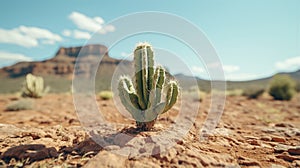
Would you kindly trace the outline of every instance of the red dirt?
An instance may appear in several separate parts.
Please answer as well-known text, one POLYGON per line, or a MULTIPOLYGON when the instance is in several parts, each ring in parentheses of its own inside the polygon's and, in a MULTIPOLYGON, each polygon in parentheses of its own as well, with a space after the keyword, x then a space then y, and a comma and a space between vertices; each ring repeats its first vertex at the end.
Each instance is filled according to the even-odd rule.
MULTIPOLYGON (((123 157, 110 152, 109 149, 104 149, 91 140, 81 127, 74 109, 72 95, 66 94, 50 94, 40 99, 34 99, 34 109, 13 112, 4 110, 7 104, 21 98, 11 95, 1 95, 0 100, 0 157, 2 166, 31 166, 36 167, 41 166, 52 167, 56 165, 75 167, 85 166, 90 167, 100 166, 107 167, 229 167, 269 167, 273 166, 294 167, 300 167, 300 143, 300 94, 290 101, 275 101, 268 97, 264 97, 254 100, 249 100, 242 96, 227 97, 224 113, 216 131, 208 137, 207 141, 202 142, 198 141, 198 133, 205 119, 210 103, 209 96, 205 98, 201 105, 197 119, 194 125, 186 136, 167 152, 148 157, 136 158, 123 157)), ((116 109, 113 100, 104 101, 99 99, 98 104, 106 119, 113 122, 126 123, 134 127, 134 121, 124 118, 116 109)), ((177 115, 177 106, 169 112, 161 116, 156 123, 156 131, 162 130, 167 125, 171 125, 177 115)))

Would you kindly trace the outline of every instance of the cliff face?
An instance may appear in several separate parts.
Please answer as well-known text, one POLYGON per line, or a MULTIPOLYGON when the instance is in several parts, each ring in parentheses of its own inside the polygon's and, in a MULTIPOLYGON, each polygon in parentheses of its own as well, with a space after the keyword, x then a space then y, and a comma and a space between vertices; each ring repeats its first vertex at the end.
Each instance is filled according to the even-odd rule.
POLYGON ((105 66, 108 70, 109 69, 113 71, 115 66, 119 64, 121 60, 119 60, 109 57, 106 46, 101 45, 89 45, 82 47, 75 47, 65 48, 63 47, 58 50, 55 56, 51 59, 40 62, 21 62, 11 66, 1 69, 0 72, 3 76, 14 78, 23 76, 29 73, 42 76, 52 75, 56 75, 66 77, 72 76, 77 56, 80 54, 81 61, 87 64, 82 64, 78 66, 81 72, 88 72, 92 66, 97 66, 96 63, 100 56, 104 55, 101 62, 101 66, 105 66))
POLYGON ((106 47, 102 45, 86 45, 88 46, 80 47, 75 47, 63 48, 65 47, 60 48, 56 54, 57 55, 64 55, 70 57, 77 57, 79 54, 79 52, 81 56, 96 55, 106 54, 107 52, 107 47, 106 47))

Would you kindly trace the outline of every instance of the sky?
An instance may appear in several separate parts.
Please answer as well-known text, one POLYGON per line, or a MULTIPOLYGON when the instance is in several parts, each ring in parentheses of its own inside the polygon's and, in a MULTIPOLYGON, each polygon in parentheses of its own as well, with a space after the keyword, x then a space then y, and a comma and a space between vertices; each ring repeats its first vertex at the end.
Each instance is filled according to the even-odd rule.
MULTIPOLYGON (((187 2, 178 0, 161 1, 155 0, 150 2, 133 0, 129 1, 115 0, 108 1, 90 0, 61 0, 43 1, 35 0, 21 1, 12 0, 1 2, 0 9, 0 67, 8 66, 20 61, 38 61, 48 59, 54 56, 59 47, 84 46, 96 31, 105 36, 127 28, 114 26, 111 22, 123 16, 138 12, 155 11, 169 13, 187 20, 202 31, 215 49, 222 63, 225 76, 227 80, 251 80, 270 76, 278 72, 290 72, 300 69, 300 0, 225 0, 213 0, 209 1, 197 0, 187 2)), ((192 60, 194 53, 177 40, 160 34, 140 34, 122 40, 115 46, 111 48, 109 52, 111 57, 131 59, 134 46, 138 41, 148 41, 154 46, 161 64, 168 64, 168 60, 172 59, 183 60, 190 71, 195 75, 204 78, 209 78, 204 62, 192 60), (170 55, 164 57, 163 54, 170 55)), ((174 65, 169 65, 170 71, 174 73, 180 73, 179 63, 175 61, 174 65)), ((185 29, 177 25, 170 25, 170 29, 182 29, 183 33, 185 29)), ((185 71, 181 73, 189 74, 185 71)))

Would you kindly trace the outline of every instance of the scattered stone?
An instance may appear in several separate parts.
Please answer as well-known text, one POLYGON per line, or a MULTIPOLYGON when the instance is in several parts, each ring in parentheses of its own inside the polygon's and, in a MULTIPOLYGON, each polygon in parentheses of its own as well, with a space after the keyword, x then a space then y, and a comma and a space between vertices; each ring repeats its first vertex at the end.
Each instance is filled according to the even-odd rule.
POLYGON ((139 161, 135 161, 130 167, 145 168, 160 168, 161 166, 150 162, 144 163, 139 161))
POLYGON ((90 152, 95 152, 95 153, 101 150, 102 148, 102 147, 91 139, 87 139, 87 140, 81 142, 74 147, 75 152, 76 151, 80 154, 84 154, 90 152))
POLYGON ((282 143, 286 141, 285 138, 277 136, 273 136, 272 139, 273 142, 278 142, 282 143))
POLYGON ((281 153, 287 151, 290 147, 291 146, 280 144, 278 144, 278 145, 274 147, 274 152, 277 153, 281 153))
POLYGON ((119 146, 115 145, 108 145, 110 146, 106 146, 102 149, 109 151, 114 150, 118 150, 121 148, 119 146))
POLYGON ((278 158, 282 159, 286 161, 293 162, 295 160, 300 160, 300 156, 298 157, 289 155, 289 153, 287 152, 283 152, 283 153, 276 156, 278 158))
POLYGON ((240 156, 238 159, 239 159, 238 162, 240 165, 249 166, 261 166, 259 162, 256 160, 240 156))
POLYGON ((293 162, 293 166, 298 167, 300 167, 300 160, 294 160, 293 162))
POLYGON ((272 164, 271 167, 272 168, 287 168, 284 166, 276 164, 272 164))
POLYGON ((115 145, 121 146, 122 147, 126 145, 133 137, 132 137, 128 135, 121 134, 117 134, 114 139, 113 141, 115 145))
POLYGON ((260 146, 260 142, 258 140, 254 139, 248 139, 247 142, 252 145, 260 146))
POLYGON ((271 141, 272 139, 272 138, 268 136, 265 136, 261 137, 261 140, 266 141, 271 141))
POLYGON ((211 160, 208 156, 200 155, 199 157, 200 163, 201 161, 202 166, 208 166, 209 165, 211 160))
POLYGON ((294 125, 289 123, 278 123, 274 125, 276 126, 274 127, 287 127, 294 128, 294 125))
POLYGON ((119 155, 115 154, 114 154, 110 152, 106 151, 101 151, 84 166, 84 168, 104 167, 124 167, 126 158, 119 155))
POLYGON ((294 155, 300 155, 300 146, 295 146, 297 147, 292 147, 287 150, 289 154, 294 155))
POLYGON ((22 145, 10 148, 6 152, 5 151, 1 157, 1 159, 8 161, 8 162, 13 158, 20 160, 29 158, 30 163, 31 162, 46 159, 44 158, 56 157, 59 155, 54 147, 46 148, 45 145, 35 144, 31 144, 33 145, 22 145))

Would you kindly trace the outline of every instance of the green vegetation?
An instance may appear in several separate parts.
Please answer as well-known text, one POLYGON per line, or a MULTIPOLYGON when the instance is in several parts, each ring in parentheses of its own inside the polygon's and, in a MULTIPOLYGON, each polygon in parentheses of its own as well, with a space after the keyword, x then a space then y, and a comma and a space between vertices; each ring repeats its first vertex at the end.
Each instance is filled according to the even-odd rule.
POLYGON ((299 94, 300 90, 300 82, 297 82, 296 87, 295 86, 296 92, 298 92, 299 94))
POLYGON ((134 51, 135 78, 135 83, 133 86, 132 80, 128 77, 124 76, 120 78, 119 84, 118 88, 121 101, 125 107, 136 121, 137 128, 143 131, 149 130, 153 127, 156 120, 158 116, 168 111, 176 103, 179 91, 179 87, 177 82, 172 80, 166 80, 166 73, 164 68, 160 66, 156 68, 154 66, 154 56, 152 48, 149 44, 145 43, 140 43, 134 51), (166 94, 166 98, 165 102, 162 102, 162 96, 164 91, 166 94))
POLYGON ((265 91, 264 89, 250 88, 245 90, 244 90, 242 95, 245 96, 250 99, 256 99, 261 96, 264 92, 265 91))
POLYGON ((99 93, 99 97, 103 100, 108 100, 112 98, 113 98, 113 92, 109 91, 102 91, 99 93))
POLYGON ((45 93, 47 93, 49 89, 48 88, 44 89, 44 81, 42 77, 31 75, 33 74, 27 74, 24 86, 22 90, 22 96, 25 97, 38 98, 42 97, 45 93))
POLYGON ((226 90, 226 96, 241 96, 243 94, 243 90, 241 89, 235 89, 233 90, 226 90))
POLYGON ((7 111, 14 111, 29 110, 33 108, 33 101, 28 99, 19 99, 21 100, 14 101, 7 105, 6 110, 7 111))
POLYGON ((276 100, 291 100, 295 93, 295 82, 290 76, 286 75, 277 75, 275 76, 274 76, 270 84, 269 94, 276 100))

